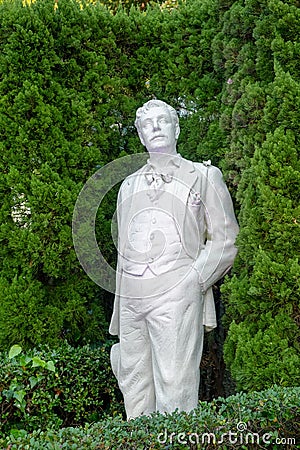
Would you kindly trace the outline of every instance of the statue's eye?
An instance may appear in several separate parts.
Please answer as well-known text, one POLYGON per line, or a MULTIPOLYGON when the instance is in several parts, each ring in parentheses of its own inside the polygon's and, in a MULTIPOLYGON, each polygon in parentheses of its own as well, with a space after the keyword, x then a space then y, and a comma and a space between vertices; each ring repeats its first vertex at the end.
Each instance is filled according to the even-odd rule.
POLYGON ((142 125, 142 126, 144 129, 148 128, 152 126, 151 121, 144 121, 142 125))
POLYGON ((167 119, 164 117, 162 117, 159 119, 159 123, 167 123, 167 119))

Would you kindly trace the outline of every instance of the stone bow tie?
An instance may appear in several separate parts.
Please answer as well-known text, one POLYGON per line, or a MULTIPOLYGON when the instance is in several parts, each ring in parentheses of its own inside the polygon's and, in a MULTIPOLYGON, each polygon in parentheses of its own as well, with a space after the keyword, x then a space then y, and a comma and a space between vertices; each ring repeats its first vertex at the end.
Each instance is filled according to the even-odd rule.
POLYGON ((162 183, 157 183, 159 176, 164 183, 169 183, 172 181, 173 177, 173 172, 171 169, 169 172, 163 173, 149 173, 145 174, 147 182, 150 185, 155 182, 156 184, 160 184, 162 183))
POLYGON ((172 181, 173 177, 173 171, 169 171, 168 173, 151 173, 145 174, 147 182, 149 186, 149 190, 147 194, 152 202, 156 200, 161 196, 164 191, 164 185, 165 183, 169 183, 172 181))

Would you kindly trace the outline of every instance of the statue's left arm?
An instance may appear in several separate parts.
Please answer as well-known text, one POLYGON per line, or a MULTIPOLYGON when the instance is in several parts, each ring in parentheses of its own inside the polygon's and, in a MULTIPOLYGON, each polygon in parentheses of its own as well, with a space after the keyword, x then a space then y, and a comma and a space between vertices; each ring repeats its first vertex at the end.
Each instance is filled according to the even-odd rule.
POLYGON ((213 166, 208 166, 206 172, 204 183, 202 184, 204 188, 203 197, 206 232, 206 241, 204 246, 195 262, 195 267, 198 272, 202 292, 204 293, 230 269, 233 264, 237 251, 234 244, 239 228, 235 216, 231 197, 223 179, 221 171, 217 168, 213 166))

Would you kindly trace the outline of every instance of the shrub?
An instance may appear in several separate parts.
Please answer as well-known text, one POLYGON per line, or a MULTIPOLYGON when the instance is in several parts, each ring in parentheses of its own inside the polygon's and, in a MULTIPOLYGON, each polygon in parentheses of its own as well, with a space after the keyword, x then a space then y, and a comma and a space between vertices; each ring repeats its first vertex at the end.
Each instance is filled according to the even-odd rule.
MULTIPOLYGON (((31 348, 46 342, 52 346, 57 345, 65 339, 75 345, 96 341, 99 337, 105 339, 106 324, 99 289, 86 275, 80 266, 73 247, 71 224, 75 201, 84 183, 102 158, 99 148, 99 139, 105 140, 98 128, 94 107, 95 91, 101 96, 102 75, 105 65, 101 54, 96 55, 92 44, 87 43, 93 27, 93 17, 87 10, 81 11, 77 2, 61 1, 59 14, 55 13, 52 1, 37 2, 28 7, 17 1, 5 1, 0 3, 1 28, 0 33, 0 102, 1 172, 0 193, 2 200, 0 208, 0 349, 4 350, 17 341, 24 347, 31 348)), ((107 12, 99 12, 97 28, 105 30, 107 12)))
POLYGON ((186 449, 205 449, 209 450, 217 448, 225 450, 236 449, 286 448, 299 448, 299 424, 300 388, 283 388, 275 387, 265 391, 248 394, 243 393, 224 399, 220 398, 210 403, 201 402, 195 412, 190 414, 175 412, 169 415, 154 414, 150 417, 143 416, 134 420, 127 422, 118 417, 104 420, 98 423, 81 428, 67 428, 57 431, 50 431, 44 432, 37 430, 30 434, 23 433, 0 440, 0 444, 9 446, 10 450, 24 449, 37 450, 44 448, 54 450, 63 448, 84 450, 101 449, 113 450, 186 449))
POLYGON ((54 351, 48 348, 36 349, 24 354, 20 346, 13 346, 9 354, 0 354, 0 434, 6 433, 13 429, 25 429, 29 432, 37 428, 45 430, 51 427, 58 429, 62 426, 71 426, 82 425, 101 419, 105 413, 114 415, 121 412, 121 407, 118 401, 118 388, 110 367, 108 345, 103 345, 93 349, 88 346, 75 349, 66 344, 54 351))
POLYGON ((296 2, 276 0, 269 2, 244 1, 236 0, 224 15, 222 32, 214 40, 216 62, 222 60, 227 81, 223 91, 224 108, 222 114, 222 124, 230 136, 230 148, 226 153, 223 163, 227 168, 233 185, 238 184, 236 198, 240 205, 239 223, 240 231, 237 241, 239 251, 233 270, 234 276, 223 285, 222 291, 226 306, 226 324, 229 330, 224 346, 225 361, 235 380, 238 389, 249 390, 265 389, 275 383, 285 386, 299 385, 300 377, 299 338, 300 297, 299 282, 300 271, 299 258, 299 195, 300 179, 299 150, 299 87, 299 31, 300 11, 296 2))
MULTIPOLYGON (((223 77, 213 70, 211 42, 218 26, 219 4, 217 0, 195 0, 181 4, 173 12, 161 11, 157 5, 143 13, 133 7, 128 15, 122 8, 112 15, 100 2, 60 0, 2 0, 0 4, 1 25, 0 30, 0 198, 0 350, 6 350, 17 341, 23 348, 33 348, 45 343, 54 348, 66 339, 73 347, 106 339, 112 296, 101 289, 86 276, 76 256, 72 239, 72 215, 77 197, 84 184, 95 171, 120 155, 135 153, 143 150, 133 125, 136 108, 149 98, 157 97, 173 105, 181 115, 181 133, 178 145, 183 156, 196 160, 211 159, 216 165, 224 147, 223 135, 218 126, 220 103, 219 93, 223 77)), ((98 209, 96 237, 105 258, 112 267, 116 259, 116 251, 111 238, 111 219, 116 205, 113 191, 98 209)), ((133 3, 140 5, 140 1, 104 1, 109 7, 122 3, 126 10, 133 3)), ((217 386, 211 378, 204 384, 217 386)), ((98 259, 89 255, 91 264, 98 259)))
MULTIPOLYGON (((217 76, 212 70, 210 44, 218 18, 217 2, 195 0, 192 4, 183 5, 171 13, 161 11, 158 6, 143 13, 133 8, 129 14, 121 10, 114 15, 98 2, 38 0, 34 1, 4 0, 0 2, 0 146, 1 150, 0 215, 0 350, 5 350, 17 341, 25 348, 31 348, 47 342, 53 348, 66 338, 71 345, 82 345, 106 338, 110 295, 105 293, 86 276, 77 259, 72 240, 72 215, 77 197, 83 185, 97 169, 122 154, 134 153, 143 150, 133 125, 136 108, 152 97, 163 98, 182 112, 182 136, 179 145, 184 155, 208 159, 205 142, 210 140, 208 132, 217 121, 218 103, 215 99, 219 89, 217 76), (197 149, 200 140, 201 148, 197 149)), ((103 212, 99 226, 106 259, 112 266, 116 256, 109 231, 113 200, 103 212)), ((217 135, 213 142, 220 145, 217 135)))

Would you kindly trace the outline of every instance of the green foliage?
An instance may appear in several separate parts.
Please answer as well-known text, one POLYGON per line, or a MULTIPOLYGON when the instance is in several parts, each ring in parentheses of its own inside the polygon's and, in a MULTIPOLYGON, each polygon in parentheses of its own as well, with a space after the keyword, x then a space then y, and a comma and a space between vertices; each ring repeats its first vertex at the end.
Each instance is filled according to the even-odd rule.
MULTIPOLYGON (((30 369, 38 368, 38 372, 41 368, 50 371, 55 372, 55 367, 53 361, 49 360, 47 362, 43 360, 38 356, 29 357, 28 355, 22 355, 16 358, 22 352, 22 348, 18 345, 11 346, 8 357, 10 361, 13 357, 17 362, 16 372, 20 373, 21 368, 24 372, 30 363, 31 365, 30 369)), ((13 399, 14 399, 13 407, 19 409, 24 415, 27 404, 25 397, 27 393, 26 390, 27 386, 24 384, 20 384, 20 380, 13 378, 8 390, 2 389, 2 395, 6 400, 8 402, 13 399)), ((36 373, 32 373, 33 376, 29 377, 30 388, 32 389, 43 379, 43 375, 36 373)))
POLYGON ((262 392, 255 392, 249 395, 239 394, 225 399, 219 398, 210 403, 201 402, 196 410, 191 414, 175 412, 169 415, 154 414, 150 417, 143 416, 134 420, 127 422, 118 417, 80 428, 69 428, 44 432, 37 430, 27 435, 25 431, 14 432, 0 443, 12 450, 28 448, 33 450, 43 448, 51 449, 68 448, 86 450, 97 449, 123 450, 168 449, 215 449, 216 445, 222 450, 253 448, 251 449, 268 448, 272 449, 281 448, 285 444, 284 448, 300 448, 298 440, 299 414, 299 388, 283 388, 276 387, 262 392))
MULTIPOLYGON (((273 382, 288 385, 296 382, 299 319, 299 267, 297 250, 299 246, 299 102, 299 0, 236 0, 192 0, 181 2, 171 11, 154 4, 145 9, 146 3, 123 2, 124 9, 113 7, 114 13, 99 3, 44 0, 37 0, 26 6, 17 0, 5 0, 0 3, 0 147, 1 151, 0 208, 0 349, 7 349, 17 341, 24 348, 31 348, 47 342, 54 349, 65 339, 74 346, 106 339, 112 297, 96 286, 81 269, 73 247, 71 225, 74 206, 78 195, 89 176, 108 162, 122 155, 141 152, 142 148, 133 125, 136 108, 151 98, 157 97, 173 105, 180 115, 181 133, 177 147, 183 156, 195 160, 209 159, 223 169, 238 210, 241 230, 237 243, 239 250, 232 279, 222 288, 227 307, 226 323, 230 329, 225 351, 226 360, 241 388, 253 389, 268 386, 273 382), (265 345, 268 350, 269 364, 263 359, 265 345), (245 339, 249 345, 243 355, 245 339), (276 358, 282 363, 275 366, 276 358)), ((96 233, 100 247, 108 262, 114 267, 116 253, 110 234, 116 194, 113 190, 98 210, 96 233)))
MULTIPOLYGON (((225 360, 236 380, 238 389, 249 390, 261 389, 276 383, 286 386, 298 385, 300 369, 299 348, 300 337, 299 324, 300 299, 299 280, 300 275, 299 254, 300 239, 299 228, 300 217, 299 198, 300 179, 299 146, 299 84, 297 75, 298 47, 298 32, 295 27, 300 21, 299 8, 291 2, 271 1, 255 5, 257 18, 253 22, 253 32, 244 42, 240 41, 240 55, 248 44, 255 43, 255 53, 247 53, 255 69, 250 78, 244 72, 246 60, 236 66, 233 79, 241 77, 241 85, 229 87, 226 96, 231 107, 225 110, 223 120, 227 123, 226 115, 231 111, 232 119, 229 129, 231 133, 230 151, 225 158, 233 170, 234 181, 239 180, 237 198, 241 206, 239 220, 241 227, 237 242, 239 252, 234 269, 234 275, 222 289, 227 305, 226 324, 230 328, 224 349, 225 360), (292 43, 288 22, 295 32, 292 43), (283 56, 288 48, 289 62, 283 56)), ((243 6, 245 13, 250 5, 254 6, 256 2, 248 2, 243 6)))
POLYGON ((262 147, 255 152, 253 164, 247 175, 249 184, 246 192, 241 214, 242 227, 239 238, 240 252, 237 263, 241 269, 240 275, 229 282, 224 290, 230 293, 228 316, 235 317, 239 324, 232 322, 225 348, 225 358, 240 389, 260 389, 275 382, 284 385, 298 385, 300 381, 299 374, 300 365, 299 350, 300 333, 297 324, 299 316, 299 285, 300 269, 298 256, 299 240, 299 211, 298 198, 300 179, 299 162, 296 149, 294 132, 279 127, 273 135, 269 135, 262 147))
MULTIPOLYGON (((182 133, 179 148, 183 155, 198 160, 210 158, 211 147, 222 147, 223 132, 213 133, 218 122, 219 96, 219 78, 212 66, 210 44, 218 23, 217 2, 195 0, 170 12, 154 7, 144 13, 132 8, 129 14, 120 9, 113 15, 99 3, 60 1, 56 9, 52 0, 37 0, 25 7, 18 1, 4 0, 0 5, 1 24, 0 37, 0 106, 1 168, 0 194, 3 201, 0 208, 0 349, 7 349, 17 340, 25 349, 44 343, 56 346, 65 339, 74 346, 105 339, 111 297, 96 286, 81 269, 73 247, 71 227, 73 209, 80 190, 89 177, 97 169, 120 155, 140 152, 142 148, 133 125, 136 108, 149 98, 160 97, 175 106, 182 116, 182 133)), ((102 206, 97 219, 97 236, 101 236, 100 246, 110 264, 114 265, 116 254, 110 234, 110 223, 115 197, 114 193, 102 206)), ((212 159, 218 160, 218 152, 212 159)))
POLYGON ((121 411, 122 403, 119 403, 116 381, 111 371, 108 345, 92 349, 87 346, 75 349, 66 344, 55 350, 50 350, 45 347, 24 353, 19 345, 15 345, 10 349, 9 354, 1 354, 0 375, 0 435, 6 434, 13 430, 25 430, 29 432, 38 429, 45 430, 52 427, 57 430, 62 426, 78 426, 98 420, 106 414, 115 415, 121 411))
POLYGON ((231 324, 225 348, 225 358, 229 363, 231 372, 237 383, 237 387, 242 390, 252 390, 261 389, 266 386, 270 386, 276 383, 283 386, 298 386, 300 382, 299 368, 300 364, 299 351, 299 346, 295 345, 295 337, 300 333, 296 325, 289 315, 282 310, 273 318, 271 312, 261 313, 259 319, 256 324, 248 320, 238 324, 234 322, 231 324))
POLYGON ((81 11, 79 5, 61 1, 59 14, 55 12, 51 1, 33 3, 31 7, 24 7, 18 2, 1 2, 0 123, 1 147, 1 198, 5 199, 1 206, 0 217, 1 223, 0 288, 0 348, 7 348, 16 341, 28 348, 44 342, 56 345, 65 338, 75 344, 98 340, 105 336, 106 323, 99 290, 81 270, 72 244, 71 223, 74 204, 84 182, 103 158, 99 150, 100 135, 95 115, 95 92, 100 96, 105 79, 101 76, 106 68, 104 56, 95 53, 96 43, 90 41, 89 37, 96 28, 98 37, 105 30, 105 23, 108 13, 101 10, 99 19, 104 25, 101 32, 95 22, 95 18, 91 13, 89 29, 84 21, 89 17, 88 10, 81 11))

